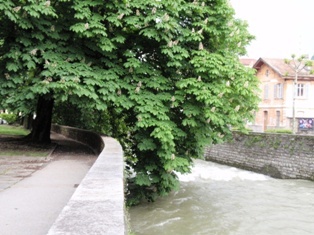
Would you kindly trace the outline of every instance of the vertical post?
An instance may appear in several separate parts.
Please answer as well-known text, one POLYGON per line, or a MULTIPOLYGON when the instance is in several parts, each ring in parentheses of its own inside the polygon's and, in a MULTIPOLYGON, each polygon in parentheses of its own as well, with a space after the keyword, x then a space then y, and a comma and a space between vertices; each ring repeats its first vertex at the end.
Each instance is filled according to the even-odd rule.
POLYGON ((296 133, 295 128, 295 119, 296 121, 295 112, 296 114, 295 109, 295 102, 297 94, 297 88, 298 76, 298 72, 299 71, 295 70, 295 75, 294 84, 293 89, 294 87, 293 99, 292 108, 293 114, 292 133, 294 134, 296 133))

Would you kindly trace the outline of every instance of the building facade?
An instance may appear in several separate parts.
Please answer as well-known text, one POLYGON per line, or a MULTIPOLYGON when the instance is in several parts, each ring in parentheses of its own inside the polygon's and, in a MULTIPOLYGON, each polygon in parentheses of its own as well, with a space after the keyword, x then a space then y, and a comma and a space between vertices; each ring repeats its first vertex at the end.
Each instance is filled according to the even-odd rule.
POLYGON ((309 67, 297 61, 294 63, 293 61, 287 64, 284 59, 271 59, 259 58, 252 67, 256 70, 256 75, 260 81, 260 100, 259 109, 255 115, 255 121, 248 126, 254 131, 262 132, 271 129, 293 129, 293 120, 295 120, 294 129, 297 133, 314 133, 314 76, 312 73, 314 67, 309 67), (295 71, 298 67, 297 78, 295 71))

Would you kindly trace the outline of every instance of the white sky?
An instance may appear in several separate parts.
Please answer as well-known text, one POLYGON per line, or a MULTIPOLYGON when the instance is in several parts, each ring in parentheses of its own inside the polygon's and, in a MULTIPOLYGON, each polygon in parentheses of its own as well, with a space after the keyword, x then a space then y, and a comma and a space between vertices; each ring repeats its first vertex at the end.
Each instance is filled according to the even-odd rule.
POLYGON ((314 0, 229 0, 236 13, 236 17, 247 21, 249 25, 249 32, 256 37, 247 48, 247 57, 258 59, 259 57, 272 58, 291 58, 291 54, 301 55, 302 54, 308 54, 311 58, 314 53, 314 0))

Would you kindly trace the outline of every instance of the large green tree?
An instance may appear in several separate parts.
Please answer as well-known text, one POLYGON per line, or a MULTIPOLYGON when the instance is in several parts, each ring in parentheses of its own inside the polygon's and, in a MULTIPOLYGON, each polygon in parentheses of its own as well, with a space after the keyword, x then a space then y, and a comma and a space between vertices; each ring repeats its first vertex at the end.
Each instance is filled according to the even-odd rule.
POLYGON ((193 158, 202 156, 204 145, 218 142, 230 135, 230 127, 242 127, 245 120, 250 118, 253 110, 257 107, 257 82, 253 71, 242 66, 237 57, 245 53, 245 47, 253 37, 247 32, 245 22, 234 18, 234 11, 227 0, 174 0, 170 1, 150 0, 113 0, 109 1, 97 0, 0 0, 0 102, 5 107, 25 113, 36 112, 36 119, 30 136, 31 140, 39 142, 49 141, 52 108, 70 106, 96 114, 103 111, 111 120, 107 123, 120 124, 112 129, 113 134, 120 137, 129 155, 129 165, 136 172, 129 184, 132 196, 139 200, 143 198, 154 200, 156 196, 166 194, 179 185, 175 172, 188 172, 193 158))

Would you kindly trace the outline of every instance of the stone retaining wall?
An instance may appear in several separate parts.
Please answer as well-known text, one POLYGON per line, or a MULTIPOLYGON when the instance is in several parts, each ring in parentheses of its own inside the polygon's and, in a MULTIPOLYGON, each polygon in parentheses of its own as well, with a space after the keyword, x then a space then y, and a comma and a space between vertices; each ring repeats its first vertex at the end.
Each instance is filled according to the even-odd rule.
POLYGON ((233 140, 225 143, 216 145, 206 148, 205 155, 206 160, 212 161, 228 165, 269 175, 276 178, 291 179, 303 179, 314 180, 314 136, 302 135, 288 135, 280 134, 258 133, 243 134, 236 132, 234 132, 233 140))
POLYGON ((84 144, 88 146, 93 150, 96 155, 100 154, 104 147, 104 143, 101 136, 98 134, 94 132, 89 131, 71 127, 68 126, 52 125, 51 128, 52 131, 58 133, 67 137, 68 138, 75 140, 84 144))
POLYGON ((97 159, 76 190, 69 201, 60 214, 48 233, 48 235, 67 234, 79 234, 126 235, 128 230, 125 216, 124 185, 124 168, 123 151, 121 146, 115 139, 108 137, 101 137, 95 133, 74 128, 61 126, 54 126, 53 130, 66 136, 89 145, 96 150, 101 150, 97 159))

